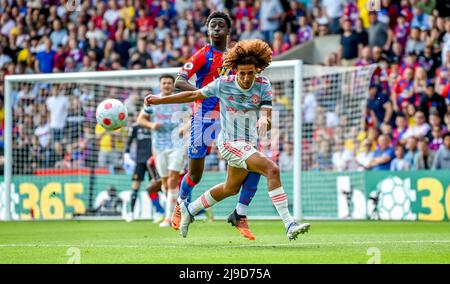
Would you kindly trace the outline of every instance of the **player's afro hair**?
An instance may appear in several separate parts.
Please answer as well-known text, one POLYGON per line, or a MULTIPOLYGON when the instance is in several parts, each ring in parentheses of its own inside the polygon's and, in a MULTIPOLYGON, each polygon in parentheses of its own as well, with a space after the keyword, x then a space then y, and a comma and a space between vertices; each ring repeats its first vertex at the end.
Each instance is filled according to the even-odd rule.
POLYGON ((219 18, 224 19, 227 25, 228 30, 232 29, 231 28, 232 22, 231 24, 231 19, 229 15, 223 12, 219 11, 213 11, 208 17, 206 21, 206 26, 208 27, 211 20, 215 18, 219 18))
POLYGON ((223 66, 235 70, 238 65, 254 64, 260 73, 271 63, 272 59, 272 50, 269 45, 265 42, 261 40, 257 39, 247 40, 240 41, 226 53, 223 58, 223 66))

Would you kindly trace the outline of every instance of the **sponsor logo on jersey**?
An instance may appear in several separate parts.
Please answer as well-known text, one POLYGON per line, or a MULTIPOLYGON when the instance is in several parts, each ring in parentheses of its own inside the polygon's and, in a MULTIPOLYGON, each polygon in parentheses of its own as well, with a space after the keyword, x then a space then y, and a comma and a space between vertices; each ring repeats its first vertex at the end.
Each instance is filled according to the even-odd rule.
POLYGON ((244 148, 245 151, 250 151, 251 150, 251 146, 250 145, 246 145, 244 148))
POLYGON ((226 68, 222 66, 221 68, 217 68, 218 77, 225 76, 227 76, 231 74, 231 69, 226 68))
POLYGON ((186 70, 192 70, 194 66, 192 62, 189 62, 185 64, 183 68, 186 70))

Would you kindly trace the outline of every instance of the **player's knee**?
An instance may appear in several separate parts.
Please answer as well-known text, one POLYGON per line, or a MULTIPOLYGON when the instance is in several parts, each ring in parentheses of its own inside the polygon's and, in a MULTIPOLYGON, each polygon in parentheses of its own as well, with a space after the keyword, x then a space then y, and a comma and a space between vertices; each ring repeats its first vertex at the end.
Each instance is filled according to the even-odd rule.
POLYGON ((272 162, 271 164, 270 162, 267 171, 267 178, 272 179, 279 179, 280 175, 280 170, 278 166, 274 163, 272 162))

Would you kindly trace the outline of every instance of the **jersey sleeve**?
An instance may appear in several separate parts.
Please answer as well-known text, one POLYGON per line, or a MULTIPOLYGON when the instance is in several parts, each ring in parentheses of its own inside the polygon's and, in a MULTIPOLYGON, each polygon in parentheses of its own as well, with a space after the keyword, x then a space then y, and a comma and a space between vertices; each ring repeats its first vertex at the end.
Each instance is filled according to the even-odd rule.
POLYGON ((265 107, 270 108, 272 107, 272 89, 270 81, 266 80, 265 80, 263 85, 262 86, 261 99, 260 106, 261 108, 265 107))
POLYGON ((206 98, 213 97, 218 97, 220 94, 220 78, 218 78, 216 79, 204 87, 200 90, 203 96, 208 97, 206 98))
POLYGON ((152 110, 151 106, 145 106, 144 104, 143 108, 143 112, 148 115, 149 115, 153 114, 153 110, 152 110))
POLYGON ((187 80, 189 80, 193 75, 197 73, 200 68, 206 63, 205 54, 205 48, 202 48, 193 55, 191 57, 188 61, 188 62, 183 65, 181 69, 178 73, 178 76, 180 76, 187 80))
POLYGON ((130 127, 129 133, 131 133, 131 134, 128 138, 126 144, 125 153, 130 153, 130 150, 133 140, 137 138, 137 127, 136 125, 132 125, 134 126, 130 127))

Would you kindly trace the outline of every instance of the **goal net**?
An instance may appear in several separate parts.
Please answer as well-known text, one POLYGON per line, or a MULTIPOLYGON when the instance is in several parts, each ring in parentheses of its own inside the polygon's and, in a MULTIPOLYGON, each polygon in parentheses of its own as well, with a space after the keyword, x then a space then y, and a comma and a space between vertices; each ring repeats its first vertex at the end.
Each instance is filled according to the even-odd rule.
MULTIPOLYGON (((5 82, 6 107, 5 126, 5 177, 0 189, 0 219, 26 220, 31 219, 68 219, 80 216, 123 216, 129 209, 133 164, 123 160, 130 127, 136 120, 146 94, 159 94, 158 79, 161 74, 176 74, 178 68, 164 69, 40 75, 8 76, 5 82), (97 105, 106 98, 114 98, 124 102, 129 114, 127 126, 113 133, 105 132, 96 124, 95 113, 97 105)), ((289 198, 291 210, 297 218, 304 217, 335 218, 339 217, 337 206, 338 193, 336 189, 337 173, 354 170, 351 162, 343 168, 333 167, 333 151, 343 147, 354 153, 357 148, 357 135, 362 129, 363 110, 366 102, 372 67, 344 68, 334 68, 303 66, 300 61, 275 62, 263 73, 271 80, 273 91, 273 127, 268 136, 260 141, 259 149, 279 164, 282 172, 282 181, 289 198)), ((193 199, 214 185, 226 179, 226 164, 214 146, 212 154, 206 158, 204 175, 201 182, 193 192, 193 199)), ((279 217, 268 196, 266 179, 262 178, 255 196, 249 208, 249 217, 267 219, 279 217)), ((154 210, 146 191, 148 184, 147 179, 142 182, 135 210, 135 218, 152 218, 154 210)), ((238 195, 225 200, 213 208, 216 219, 225 218, 234 208, 238 200, 238 195)), ((353 172, 350 176, 354 184, 363 183, 363 177, 353 172)), ((136 156, 134 143, 129 150, 132 158, 136 156)))

